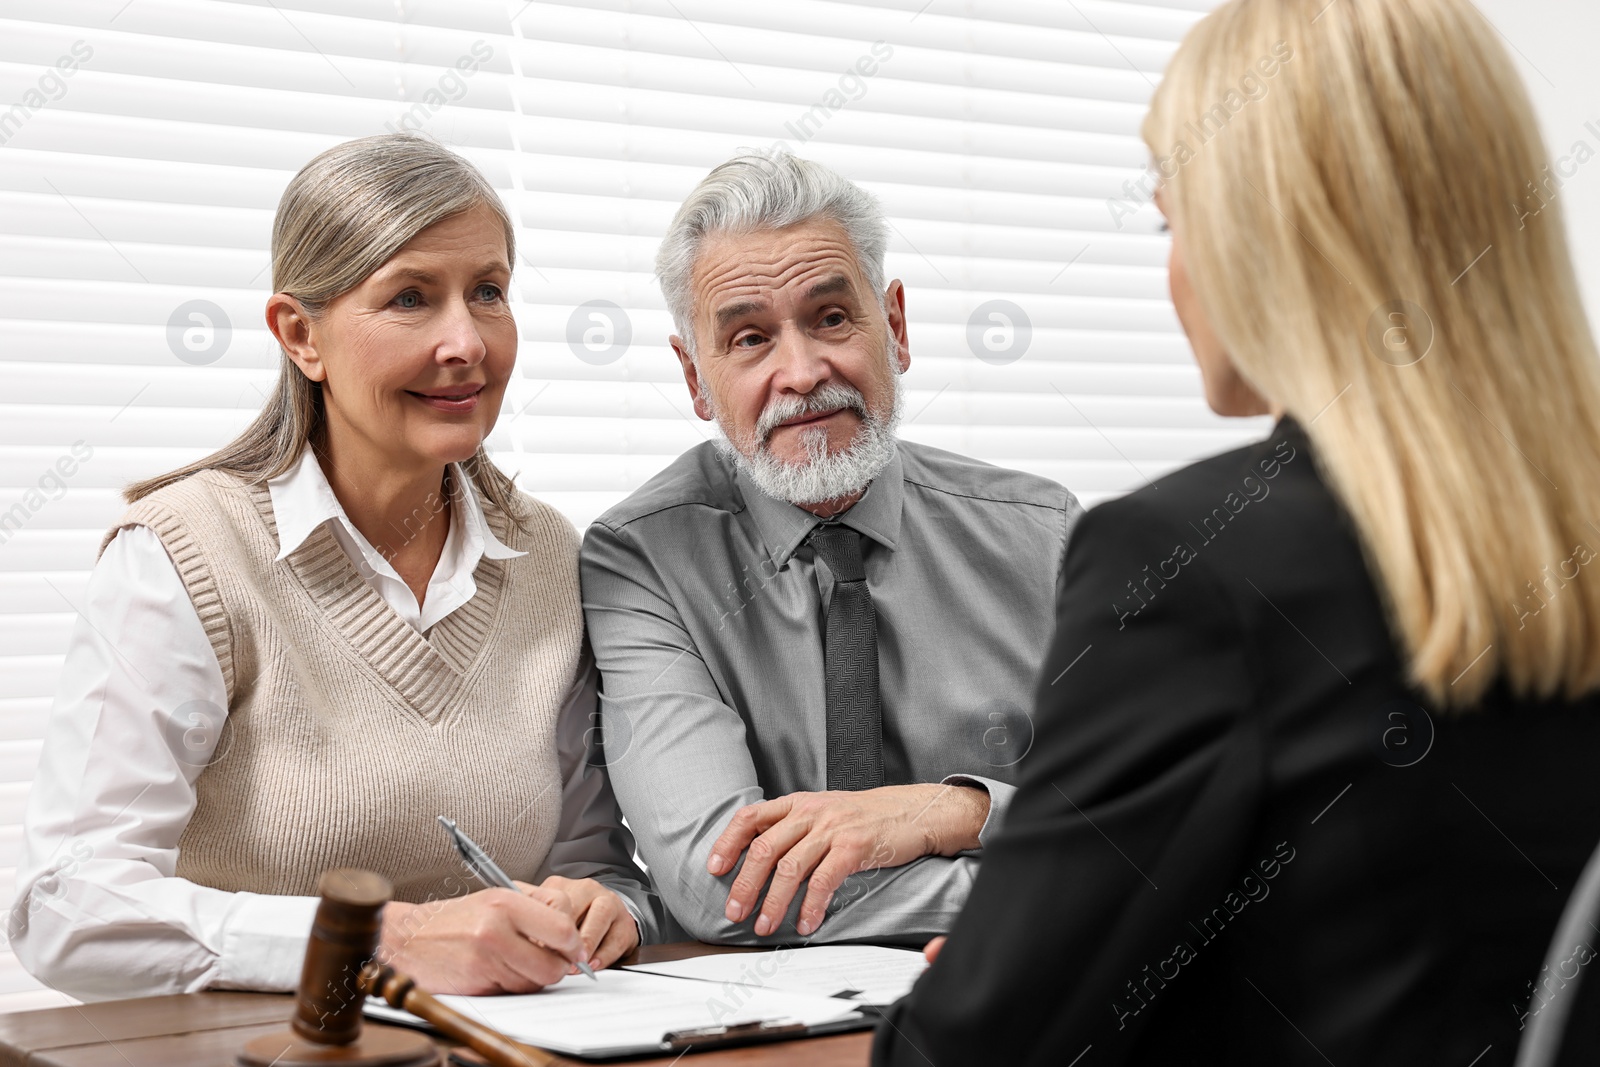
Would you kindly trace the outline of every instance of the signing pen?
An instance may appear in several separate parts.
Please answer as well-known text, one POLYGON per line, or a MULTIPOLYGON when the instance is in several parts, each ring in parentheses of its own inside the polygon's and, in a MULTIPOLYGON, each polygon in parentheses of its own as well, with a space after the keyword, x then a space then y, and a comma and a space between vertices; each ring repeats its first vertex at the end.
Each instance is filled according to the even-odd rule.
MULTIPOLYGON (((449 818, 439 815, 438 820, 450 836, 465 865, 487 886, 509 889, 520 892, 515 884, 496 863, 449 818)), ((575 964, 580 971, 592 980, 598 982, 597 976, 587 962, 579 961, 575 964)))

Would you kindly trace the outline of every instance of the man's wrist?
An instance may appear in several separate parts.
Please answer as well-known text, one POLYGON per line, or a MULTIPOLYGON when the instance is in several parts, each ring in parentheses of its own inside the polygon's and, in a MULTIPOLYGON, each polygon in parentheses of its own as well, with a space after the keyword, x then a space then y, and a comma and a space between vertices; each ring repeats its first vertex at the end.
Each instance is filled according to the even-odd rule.
POLYGON ((929 854, 952 856, 981 847, 980 834, 989 814, 990 802, 988 791, 980 783, 956 782, 934 786, 939 791, 932 805, 939 816, 932 821, 935 828, 929 854))

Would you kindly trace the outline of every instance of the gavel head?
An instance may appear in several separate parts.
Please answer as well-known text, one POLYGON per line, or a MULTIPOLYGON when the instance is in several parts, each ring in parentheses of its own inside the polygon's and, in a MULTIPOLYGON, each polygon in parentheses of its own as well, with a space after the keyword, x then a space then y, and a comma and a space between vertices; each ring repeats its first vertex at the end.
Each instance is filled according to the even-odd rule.
POLYGON ((343 867, 324 872, 317 886, 321 899, 312 928, 303 966, 292 1027, 297 1034, 317 1044, 348 1045, 360 1037, 365 996, 361 983, 361 970, 376 952, 380 939, 382 908, 392 898, 392 886, 385 878, 371 871, 343 867))
POLYGON ((363 1033, 362 1012, 366 996, 361 972, 376 952, 380 940, 382 908, 392 897, 391 883, 376 873, 349 868, 329 870, 319 880, 320 901, 308 944, 290 1030, 251 1039, 235 1059, 238 1067, 302 1067, 337 1064, 347 1067, 437 1067, 441 1060, 437 1049, 427 1037, 411 1031, 371 1026, 363 1033))

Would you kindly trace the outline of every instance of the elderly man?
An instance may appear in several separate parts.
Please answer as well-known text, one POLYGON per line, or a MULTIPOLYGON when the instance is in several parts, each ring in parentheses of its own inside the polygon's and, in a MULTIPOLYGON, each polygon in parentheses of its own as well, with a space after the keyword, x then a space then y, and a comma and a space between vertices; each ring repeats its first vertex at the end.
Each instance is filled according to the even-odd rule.
POLYGON ((725 439, 693 448, 590 527, 582 553, 582 583, 589 632, 602 674, 603 745, 616 792, 660 893, 689 934, 712 943, 868 939, 919 943, 949 927, 968 894, 984 844, 997 829, 1031 736, 1032 687, 1052 630, 1056 579, 1068 531, 1081 510, 1071 493, 1051 481, 895 439, 909 350, 903 284, 883 281, 887 225, 873 197, 822 166, 786 155, 738 157, 712 171, 680 208, 659 251, 658 272, 678 333, 672 339, 698 417, 716 422, 725 439))

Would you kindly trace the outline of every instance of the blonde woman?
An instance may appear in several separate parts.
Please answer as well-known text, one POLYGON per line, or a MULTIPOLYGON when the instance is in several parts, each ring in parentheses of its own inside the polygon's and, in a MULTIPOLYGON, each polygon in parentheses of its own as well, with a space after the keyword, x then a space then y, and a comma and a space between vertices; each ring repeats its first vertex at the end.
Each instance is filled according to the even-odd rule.
POLYGON ((1055 644, 1038 683, 1036 741, 999 840, 990 846, 969 903, 929 972, 878 1032, 875 1063, 894 1064, 1509 1064, 1525 1020, 1565 994, 1594 949, 1576 944, 1560 975, 1540 966, 1562 905, 1600 834, 1593 765, 1600 734, 1600 367, 1574 282, 1557 202, 1533 214, 1528 189, 1546 164, 1532 111, 1493 28, 1463 0, 1230 0, 1192 29, 1157 92, 1143 131, 1164 180, 1157 199, 1171 225, 1171 294, 1216 412, 1278 417, 1268 440, 1194 465, 1085 515, 1067 551, 1055 644))
POLYGON ((517 355, 517 331, 505 297, 514 259, 514 227, 492 188, 470 164, 426 139, 385 135, 348 142, 319 155, 289 183, 272 229, 274 288, 265 317, 284 354, 277 389, 254 424, 218 454, 127 490, 132 507, 107 536, 69 652, 30 803, 9 937, 22 963, 44 982, 84 999, 230 988, 290 990, 298 979, 320 872, 340 865, 373 868, 394 882, 397 901, 385 911, 382 953, 428 988, 443 992, 528 992, 558 980, 580 961, 606 966, 656 930, 659 906, 643 884, 592 738, 596 680, 583 638, 575 530, 554 509, 518 492, 483 452, 517 355), (435 817, 453 817, 526 890, 482 889, 467 875, 435 817))

